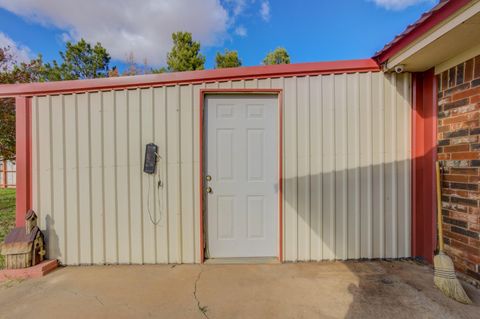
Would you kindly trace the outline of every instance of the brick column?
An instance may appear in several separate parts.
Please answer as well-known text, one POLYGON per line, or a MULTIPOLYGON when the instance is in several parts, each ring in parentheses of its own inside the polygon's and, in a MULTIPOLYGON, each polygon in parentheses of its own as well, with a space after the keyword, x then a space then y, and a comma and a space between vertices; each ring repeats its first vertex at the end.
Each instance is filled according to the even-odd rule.
POLYGON ((442 188, 443 226, 447 253, 452 257, 456 268, 476 279, 480 280, 480 180, 480 55, 445 71, 437 76, 439 93, 438 98, 439 111, 438 116, 438 158, 443 161, 445 168, 442 188))

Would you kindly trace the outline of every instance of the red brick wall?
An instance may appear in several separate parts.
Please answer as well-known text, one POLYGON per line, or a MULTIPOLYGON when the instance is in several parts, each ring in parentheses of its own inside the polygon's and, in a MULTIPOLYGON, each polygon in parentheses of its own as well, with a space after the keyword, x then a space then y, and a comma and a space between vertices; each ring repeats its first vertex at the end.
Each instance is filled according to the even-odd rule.
POLYGON ((438 93, 438 158, 443 161, 444 168, 442 195, 444 236, 447 252, 453 259, 457 269, 480 281, 480 278, 480 157, 480 55, 442 73, 437 76, 438 93))

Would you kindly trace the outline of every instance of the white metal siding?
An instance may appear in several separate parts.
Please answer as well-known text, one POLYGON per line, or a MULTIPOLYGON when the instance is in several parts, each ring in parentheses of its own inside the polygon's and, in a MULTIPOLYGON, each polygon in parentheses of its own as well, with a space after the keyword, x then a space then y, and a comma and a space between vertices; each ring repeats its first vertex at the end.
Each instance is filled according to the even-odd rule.
POLYGON ((283 88, 284 184, 284 257, 286 261, 367 258, 390 258, 410 256, 410 107, 410 75, 385 74, 377 72, 234 81, 47 96, 33 98, 33 208, 38 212, 42 229, 47 231, 50 258, 57 258, 64 264, 140 263, 192 263, 200 261, 199 206, 199 92, 201 88, 283 88), (158 168, 164 186, 157 194, 155 180, 142 173, 144 145, 151 142, 158 144, 161 158, 158 168), (162 218, 157 226, 152 224, 148 209, 154 216, 162 218))

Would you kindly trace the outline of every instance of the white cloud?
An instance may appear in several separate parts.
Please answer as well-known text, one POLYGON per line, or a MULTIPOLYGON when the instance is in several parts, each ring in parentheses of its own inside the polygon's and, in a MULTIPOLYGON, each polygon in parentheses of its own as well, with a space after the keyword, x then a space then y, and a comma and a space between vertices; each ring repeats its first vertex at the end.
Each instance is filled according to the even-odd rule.
POLYGON ((9 53, 12 54, 15 61, 20 63, 23 62, 28 62, 30 61, 31 51, 29 48, 23 45, 17 43, 3 32, 0 32, 0 48, 4 48, 8 47, 9 49, 9 53))
POLYGON ((246 0, 227 0, 227 3, 231 3, 229 4, 233 5, 233 15, 236 16, 237 16, 243 13, 246 8, 246 0))
POLYGON ((246 37, 247 35, 247 29, 243 26, 242 25, 238 26, 235 30, 235 34, 241 37, 246 37))
POLYGON ((414 5, 424 2, 436 2, 433 0, 369 0, 372 1, 376 4, 381 7, 383 7, 389 10, 401 10, 414 5))
POLYGON ((261 4, 260 10, 260 14, 263 20, 265 21, 269 21, 270 19, 270 4, 268 0, 267 1, 263 1, 261 4))
POLYGON ((192 32, 194 39, 201 41, 202 45, 209 46, 222 43, 226 37, 229 27, 229 14, 218 0, 145 0, 141 1, 135 0, 61 0, 0 0, 0 7, 12 12, 26 19, 47 26, 53 26, 65 31, 61 38, 78 40, 83 37, 90 42, 101 42, 115 59, 125 60, 129 53, 134 52, 136 58, 141 61, 145 59, 151 64, 157 65, 165 63, 166 54, 171 47, 171 33, 177 31, 187 31, 192 32))

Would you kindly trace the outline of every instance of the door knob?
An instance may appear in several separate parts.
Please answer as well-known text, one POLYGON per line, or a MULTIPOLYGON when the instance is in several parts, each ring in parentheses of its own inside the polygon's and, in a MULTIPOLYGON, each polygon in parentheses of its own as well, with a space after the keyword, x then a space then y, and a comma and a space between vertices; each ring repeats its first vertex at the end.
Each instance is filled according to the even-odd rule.
POLYGON ((209 175, 207 175, 206 178, 207 181, 211 181, 212 179, 213 178, 209 175))
POLYGON ((211 187, 207 187, 206 190, 207 193, 212 193, 212 188, 211 187))

